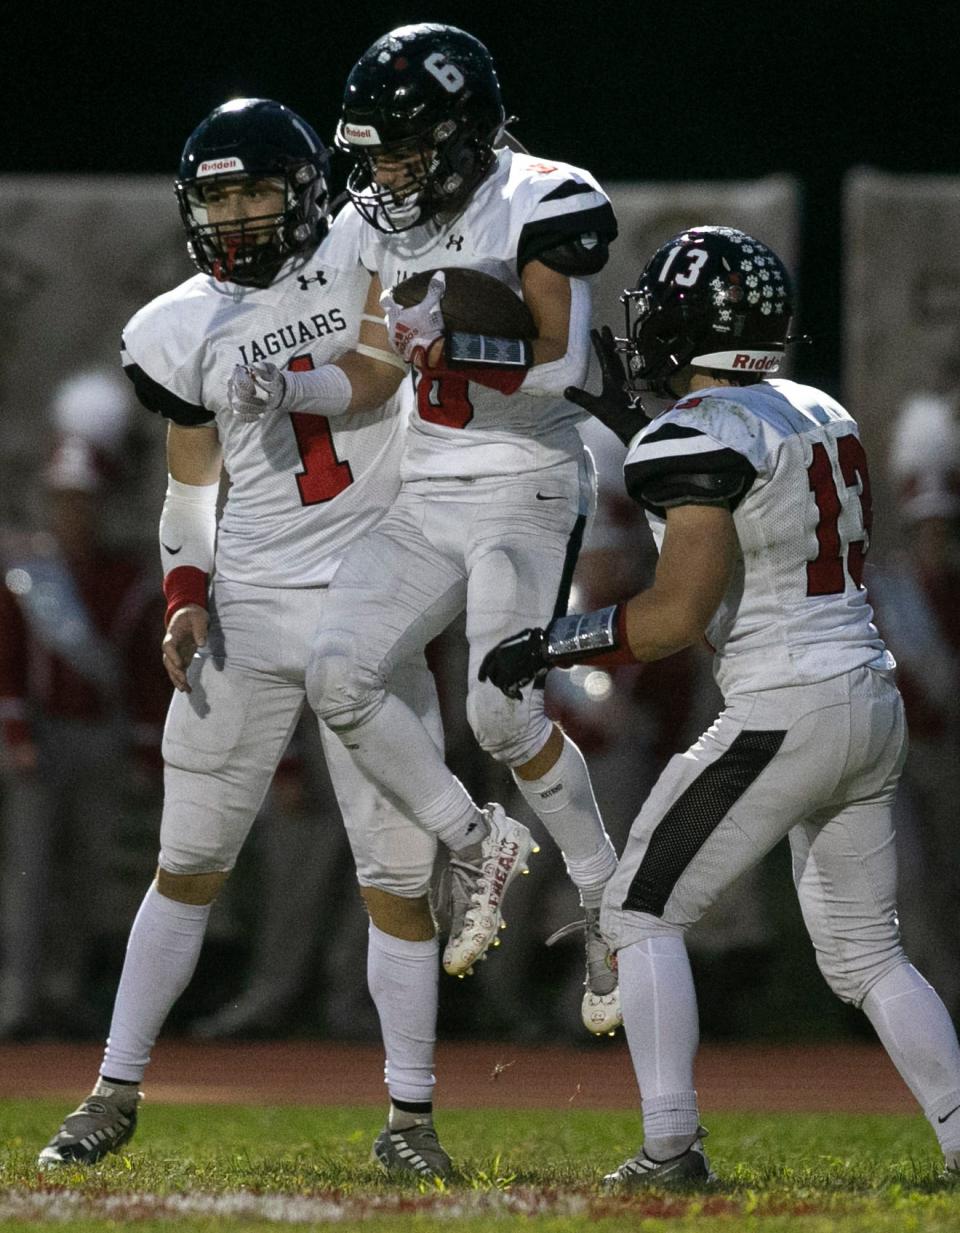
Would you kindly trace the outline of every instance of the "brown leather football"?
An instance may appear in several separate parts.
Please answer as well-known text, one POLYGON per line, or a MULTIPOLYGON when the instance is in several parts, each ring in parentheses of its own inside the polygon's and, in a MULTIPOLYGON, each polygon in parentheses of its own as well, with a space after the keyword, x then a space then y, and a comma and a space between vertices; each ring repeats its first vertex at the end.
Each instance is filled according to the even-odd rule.
MULTIPOLYGON (((529 310, 523 300, 506 284, 484 272, 462 267, 445 267, 446 287, 441 304, 446 329, 513 339, 531 340, 537 337, 537 330, 529 310)), ((405 308, 418 303, 424 298, 431 277, 435 270, 420 272, 402 281, 391 289, 395 301, 405 308)))

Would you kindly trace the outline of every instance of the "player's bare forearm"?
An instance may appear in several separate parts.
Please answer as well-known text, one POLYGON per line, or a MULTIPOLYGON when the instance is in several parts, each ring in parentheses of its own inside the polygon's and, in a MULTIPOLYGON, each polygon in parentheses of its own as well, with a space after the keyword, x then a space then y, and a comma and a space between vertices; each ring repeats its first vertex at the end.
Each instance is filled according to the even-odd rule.
POLYGON ((350 381, 351 388, 350 411, 374 410, 393 396, 408 371, 391 347, 380 303, 382 285, 378 275, 372 275, 360 327, 358 342, 361 350, 351 350, 334 361, 335 366, 341 369, 350 381))
POLYGON ((335 366, 341 369, 349 379, 352 391, 349 410, 354 412, 377 409, 394 394, 404 378, 404 374, 397 366, 354 352, 348 352, 334 361, 335 366))
POLYGON ((532 261, 525 266, 521 278, 523 296, 537 327, 537 336, 532 342, 533 367, 562 359, 567 352, 570 321, 571 297, 570 279, 537 261, 532 261))
POLYGON ((637 661, 651 662, 675 653, 699 641, 722 600, 731 580, 739 549, 733 518, 724 507, 688 505, 667 511, 667 525, 653 585, 626 603, 626 631, 630 651, 637 661))
POLYGON ((591 298, 589 284, 585 278, 570 278, 535 260, 525 266, 521 279, 524 299, 536 326, 537 335, 532 344, 532 363, 521 387, 525 394, 555 399, 563 396, 567 388, 582 386, 586 378, 589 363, 591 298))

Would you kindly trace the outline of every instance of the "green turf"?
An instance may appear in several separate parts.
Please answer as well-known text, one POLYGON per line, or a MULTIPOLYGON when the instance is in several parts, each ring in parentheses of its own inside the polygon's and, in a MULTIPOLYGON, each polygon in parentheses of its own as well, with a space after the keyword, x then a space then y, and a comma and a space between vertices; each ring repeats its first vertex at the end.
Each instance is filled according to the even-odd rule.
POLYGON ((451 1111, 437 1115, 443 1142, 462 1170, 457 1180, 442 1188, 385 1179, 367 1157, 383 1116, 376 1110, 144 1105, 138 1134, 125 1151, 91 1170, 67 1169, 41 1176, 34 1157, 66 1111, 62 1103, 0 1102, 0 1229, 61 1225, 100 1232, 127 1223, 141 1233, 151 1229, 241 1230, 322 1227, 375 1230, 455 1227, 457 1233, 486 1233, 519 1222, 537 1233, 569 1233, 587 1228, 706 1233, 790 1230, 794 1233, 946 1233, 960 1229, 960 1192, 938 1182, 940 1162, 933 1134, 921 1117, 894 1116, 713 1114, 707 1117, 711 1132, 707 1147, 721 1183, 705 1192, 616 1197, 602 1195, 597 1179, 636 1149, 639 1118, 626 1113, 451 1111))

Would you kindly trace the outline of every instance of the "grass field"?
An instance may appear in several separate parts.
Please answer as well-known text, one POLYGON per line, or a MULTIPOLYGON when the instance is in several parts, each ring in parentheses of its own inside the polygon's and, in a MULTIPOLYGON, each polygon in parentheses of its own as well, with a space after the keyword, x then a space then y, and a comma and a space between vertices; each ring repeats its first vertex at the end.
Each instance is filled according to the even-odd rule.
POLYGON ((600 1193, 598 1178, 636 1149, 639 1122, 633 1113, 449 1111, 437 1117, 442 1139, 462 1173, 445 1187, 387 1180, 369 1160, 370 1145, 383 1119, 374 1109, 144 1105, 138 1134, 125 1151, 91 1170, 70 1169, 41 1176, 34 1165, 36 1153, 67 1111, 61 1101, 0 1102, 0 1229, 69 1224, 71 1230, 106 1230, 134 1222, 138 1233, 157 1228, 242 1231, 334 1225, 340 1230, 407 1230, 443 1226, 464 1233, 501 1229, 521 1220, 525 1230, 561 1233, 588 1228, 707 1233, 788 1230, 794 1233, 892 1233, 960 1230, 960 1191, 938 1182, 939 1158, 931 1131, 922 1118, 902 1116, 716 1114, 710 1118, 709 1154, 721 1181, 707 1191, 610 1197, 600 1193))

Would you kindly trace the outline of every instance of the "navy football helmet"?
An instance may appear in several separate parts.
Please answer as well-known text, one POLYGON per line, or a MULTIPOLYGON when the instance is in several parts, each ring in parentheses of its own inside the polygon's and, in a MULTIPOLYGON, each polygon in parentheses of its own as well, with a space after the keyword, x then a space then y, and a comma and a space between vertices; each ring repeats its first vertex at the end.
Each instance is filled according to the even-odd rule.
POLYGON ((458 214, 493 162, 495 145, 506 119, 495 68, 487 48, 474 37, 452 26, 426 23, 396 28, 373 44, 356 63, 347 80, 336 144, 354 159, 346 188, 356 208, 369 223, 385 232, 399 232, 434 219, 450 219, 458 214), (402 163, 405 178, 402 184, 377 182, 377 159, 402 163))
POLYGON ((635 289, 624 291, 627 339, 623 341, 631 388, 665 397, 676 397, 668 385, 671 376, 689 364, 729 378, 771 375, 780 369, 792 312, 792 293, 789 275, 780 258, 769 247, 740 231, 720 226, 700 226, 679 233, 658 249, 645 268, 635 289))
POLYGON ((311 127, 290 109, 272 100, 240 98, 216 108, 189 137, 183 150, 175 189, 192 259, 202 272, 243 285, 269 286, 289 256, 313 247, 326 233, 326 217, 328 152, 311 127), (217 222, 209 221, 205 194, 208 189, 240 181, 273 181, 284 197, 281 212, 217 222))

